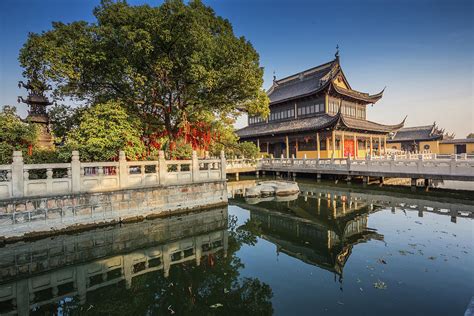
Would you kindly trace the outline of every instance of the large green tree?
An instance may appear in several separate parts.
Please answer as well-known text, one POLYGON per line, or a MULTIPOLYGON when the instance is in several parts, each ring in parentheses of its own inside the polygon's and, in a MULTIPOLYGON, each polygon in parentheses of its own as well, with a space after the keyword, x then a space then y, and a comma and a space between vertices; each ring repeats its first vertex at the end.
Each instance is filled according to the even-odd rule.
POLYGON ((55 21, 51 30, 38 34, 31 33, 21 50, 19 60, 24 69, 24 77, 37 77, 39 81, 55 86, 54 95, 58 98, 74 98, 90 104, 112 100, 120 100, 139 114, 145 128, 145 134, 164 133, 171 139, 178 138, 183 128, 203 120, 210 124, 214 121, 236 116, 242 111, 247 111, 251 114, 268 115, 268 98, 262 89, 263 71, 259 64, 259 56, 251 44, 243 37, 236 37, 229 21, 216 15, 213 10, 198 0, 192 0, 186 4, 179 0, 169 0, 156 7, 146 5, 132 6, 123 1, 104 1, 94 11, 95 21, 91 23, 80 21, 67 24, 55 21))

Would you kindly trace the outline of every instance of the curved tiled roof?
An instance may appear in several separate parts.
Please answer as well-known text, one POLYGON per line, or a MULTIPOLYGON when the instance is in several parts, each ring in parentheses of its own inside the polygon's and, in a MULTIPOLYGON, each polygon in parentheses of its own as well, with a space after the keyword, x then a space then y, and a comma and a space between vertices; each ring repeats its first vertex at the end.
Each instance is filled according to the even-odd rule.
POLYGON ((275 134, 290 133, 319 129, 334 125, 338 121, 338 116, 332 116, 325 114, 304 118, 260 124, 250 125, 236 131, 237 135, 242 138, 245 138, 259 136, 271 136, 275 134))
POLYGON ((294 75, 275 81, 273 85, 268 92, 268 94, 271 103, 276 103, 317 92, 327 85, 325 85, 330 76, 328 76, 335 65, 334 61, 329 62, 294 75))
POLYGON ((340 73, 345 79, 345 77, 339 64, 339 60, 337 59, 332 61, 279 80, 275 80, 272 86, 267 92, 271 104, 279 103, 315 94, 327 88, 332 89, 338 93, 368 103, 375 103, 382 97, 384 90, 377 94, 371 95, 351 89, 352 88, 346 89, 333 84, 332 80, 340 73))
POLYGON ((412 141, 435 140, 439 140, 443 138, 443 134, 435 133, 435 129, 436 125, 432 124, 433 125, 420 126, 403 128, 397 131, 393 138, 386 141, 391 142, 412 141))
POLYGON ((278 134, 288 134, 297 132, 321 130, 325 128, 338 126, 344 128, 374 132, 387 133, 395 131, 403 127, 405 120, 403 120, 400 124, 392 125, 385 125, 370 121, 357 119, 346 117, 340 112, 335 115, 321 114, 316 116, 269 123, 251 125, 235 131, 240 138, 248 138, 262 136, 272 136, 278 134))

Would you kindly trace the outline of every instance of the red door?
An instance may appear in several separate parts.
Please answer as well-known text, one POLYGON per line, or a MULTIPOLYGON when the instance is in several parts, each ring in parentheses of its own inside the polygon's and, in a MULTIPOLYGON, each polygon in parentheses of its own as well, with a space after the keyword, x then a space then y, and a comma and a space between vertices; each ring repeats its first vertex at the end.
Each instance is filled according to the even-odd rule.
POLYGON ((355 156, 355 145, 353 140, 344 140, 344 157, 349 157, 350 155, 353 159, 355 156))

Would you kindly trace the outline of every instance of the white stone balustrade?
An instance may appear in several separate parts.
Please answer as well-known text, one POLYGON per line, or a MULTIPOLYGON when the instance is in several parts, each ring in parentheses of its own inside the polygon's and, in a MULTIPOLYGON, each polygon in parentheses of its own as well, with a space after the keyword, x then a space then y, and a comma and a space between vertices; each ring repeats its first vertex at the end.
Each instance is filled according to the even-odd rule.
POLYGON ((218 159, 199 159, 194 151, 191 160, 166 160, 162 150, 157 161, 127 161, 124 152, 119 152, 119 161, 105 162, 81 162, 77 150, 72 153, 71 163, 24 164, 21 151, 15 151, 13 155, 13 163, 9 165, 0 165, 0 199, 75 193, 105 192, 124 189, 197 183, 219 181, 226 181, 226 166, 224 154, 218 159))
POLYGON ((338 174, 406 178, 416 178, 470 181, 474 181, 474 156, 465 154, 457 155, 438 155, 430 153, 423 153, 413 154, 405 153, 407 154, 380 156, 369 156, 365 159, 324 159, 266 158, 253 161, 253 170, 248 170, 247 166, 243 166, 241 161, 237 161, 231 160, 227 161, 227 172, 232 173, 267 170, 268 171, 313 173, 338 174))

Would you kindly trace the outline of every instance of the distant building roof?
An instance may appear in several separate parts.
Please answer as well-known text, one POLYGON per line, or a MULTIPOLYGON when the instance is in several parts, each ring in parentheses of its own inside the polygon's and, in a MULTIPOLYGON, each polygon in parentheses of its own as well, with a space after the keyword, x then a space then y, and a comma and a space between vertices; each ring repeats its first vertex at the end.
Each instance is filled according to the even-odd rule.
POLYGON ((443 130, 439 130, 436 126, 436 122, 431 125, 411 127, 402 128, 395 133, 393 137, 386 142, 397 142, 416 141, 420 141, 439 140, 443 139, 443 130))
POLYGON ((384 125, 370 121, 350 118, 345 116, 340 112, 335 115, 323 114, 311 117, 282 121, 250 125, 236 131, 237 135, 241 138, 247 138, 261 136, 271 136, 279 134, 289 134, 299 132, 320 130, 326 128, 339 126, 351 129, 384 133, 392 132, 402 127, 403 127, 404 121, 396 125, 384 125))
POLYGON ((444 140, 439 143, 446 144, 459 144, 474 143, 474 138, 466 138, 464 139, 454 139, 444 140))

